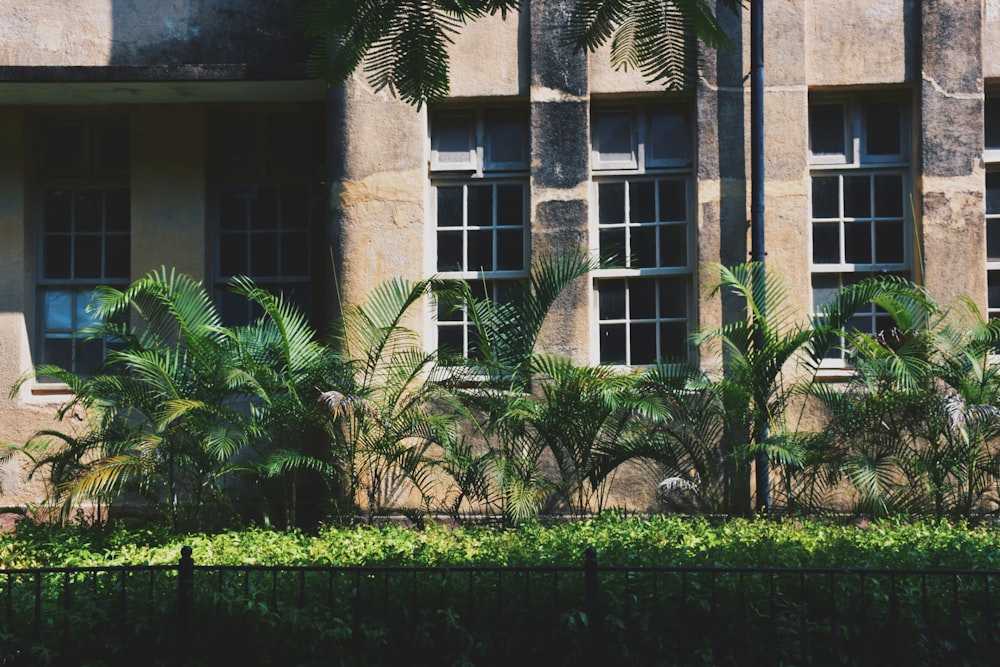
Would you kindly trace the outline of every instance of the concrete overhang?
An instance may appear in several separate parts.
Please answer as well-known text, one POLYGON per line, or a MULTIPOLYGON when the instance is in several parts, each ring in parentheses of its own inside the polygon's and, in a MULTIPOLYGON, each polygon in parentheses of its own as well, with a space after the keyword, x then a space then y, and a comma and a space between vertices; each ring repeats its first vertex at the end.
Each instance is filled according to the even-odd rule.
POLYGON ((275 67, 235 64, 192 64, 187 65, 137 66, 84 66, 62 67, 32 66, 0 66, 0 105, 96 105, 283 101, 290 102, 324 100, 328 86, 324 81, 307 78, 304 65, 275 67))

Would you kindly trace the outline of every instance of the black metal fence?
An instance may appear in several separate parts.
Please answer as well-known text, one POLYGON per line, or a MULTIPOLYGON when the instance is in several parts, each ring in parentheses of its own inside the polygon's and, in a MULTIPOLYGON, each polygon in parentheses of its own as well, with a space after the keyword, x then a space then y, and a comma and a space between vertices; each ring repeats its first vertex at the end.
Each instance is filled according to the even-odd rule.
POLYGON ((1000 648, 996 614, 998 571, 640 567, 601 567, 592 549, 577 567, 346 567, 314 566, 197 566, 186 546, 178 565, 0 570, 0 593, 5 614, 0 632, 0 664, 243 665, 376 665, 404 659, 407 664, 537 665, 784 664, 997 664, 1000 648))

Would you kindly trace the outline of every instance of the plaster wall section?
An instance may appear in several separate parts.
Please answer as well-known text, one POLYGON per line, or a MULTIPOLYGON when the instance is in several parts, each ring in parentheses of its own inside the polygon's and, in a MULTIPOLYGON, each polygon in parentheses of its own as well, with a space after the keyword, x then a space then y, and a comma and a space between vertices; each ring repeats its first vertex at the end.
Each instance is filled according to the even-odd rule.
POLYGON ((332 184, 330 201, 334 208, 328 237, 339 249, 339 266, 335 267, 341 299, 344 304, 362 303, 373 288, 390 277, 399 276, 413 280, 425 278, 425 222, 428 140, 426 106, 419 110, 398 100, 385 91, 376 92, 357 75, 343 85, 343 112, 337 116, 342 127, 338 139, 332 139, 329 157, 341 177, 332 184))
POLYGON ((946 305, 962 294, 973 298, 985 313, 986 297, 986 271, 968 271, 962 267, 981 266, 985 253, 985 227, 983 223, 985 180, 982 157, 984 129, 983 112, 982 27, 982 4, 978 2, 950 2, 927 0, 922 5, 921 18, 922 40, 925 47, 922 51, 919 103, 920 135, 920 212, 925 268, 924 283, 939 302, 946 305))
POLYGON ((40 0, 32 2, 0 0, 0 66, 59 66, 160 65, 184 63, 232 63, 269 64, 304 61, 306 46, 297 18, 303 4, 302 0, 278 0, 270 2, 255 2, 251 0, 165 0, 154 2, 143 0, 40 0))
MULTIPOLYGON (((590 177, 588 61, 585 53, 573 53, 572 48, 553 36, 562 33, 573 4, 568 0, 537 0, 530 3, 531 38, 530 43, 531 83, 530 119, 531 169, 531 238, 532 260, 561 251, 587 251, 589 242, 589 181, 590 177)), ((539 344, 541 351, 568 357, 579 363, 589 363, 589 330, 590 286, 586 279, 580 279, 567 289, 556 303, 541 333, 539 344)))
POLYGON ((505 19, 499 15, 487 17, 466 23, 454 38, 449 48, 450 68, 450 96, 455 97, 469 97, 514 96, 527 97, 529 86, 529 67, 527 61, 530 23, 526 7, 519 12, 509 13, 505 19))
MULTIPOLYGON (((0 144, 5 148, 0 154, 0 443, 22 444, 37 430, 54 427, 53 417, 59 398, 33 397, 30 390, 31 382, 25 383, 14 397, 10 396, 12 388, 32 367, 28 315, 33 309, 33 288, 25 279, 34 274, 33 245, 29 240, 32 231, 25 194, 26 175, 25 168, 27 124, 22 109, 8 107, 0 111, 0 144)), ((38 502, 45 497, 41 482, 27 480, 27 468, 23 459, 15 459, 0 468, 0 487, 4 505, 25 505, 38 502)))
MULTIPOLYGON (((807 75, 810 86, 832 86, 893 83, 914 80, 919 66, 918 57, 917 22, 919 13, 917 0, 807 0, 793 3, 807 8, 804 41, 808 44, 807 61, 807 75)), ((776 33, 767 46, 771 49, 776 42, 791 44, 802 43, 802 37, 776 33)), ((957 4, 979 4, 963 2, 957 4)))
POLYGON ((135 108, 131 116, 132 138, 132 278, 136 279, 163 265, 174 268, 197 279, 203 279, 206 265, 205 116, 204 107, 171 107, 157 106, 135 108))

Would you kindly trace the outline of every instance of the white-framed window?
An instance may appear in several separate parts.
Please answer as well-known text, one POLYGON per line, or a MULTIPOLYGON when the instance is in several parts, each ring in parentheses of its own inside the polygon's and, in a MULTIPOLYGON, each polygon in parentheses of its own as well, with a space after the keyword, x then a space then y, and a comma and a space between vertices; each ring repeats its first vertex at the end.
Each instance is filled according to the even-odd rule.
POLYGON ((987 311, 990 318, 1000 317, 1000 96, 988 96, 985 101, 984 160, 986 164, 985 187, 985 214, 987 254, 986 263, 988 287, 988 296, 987 311))
POLYGON ((88 340, 79 333, 94 321, 88 309, 94 289, 100 285, 125 286, 130 281, 131 225, 129 177, 130 163, 130 126, 127 119, 116 117, 40 118, 38 124, 38 224, 37 299, 38 345, 36 349, 36 364, 54 364, 77 373, 85 373, 97 367, 103 359, 109 340, 88 340))
MULTIPOLYGON (((430 163, 432 239, 430 243, 433 272, 441 278, 467 281, 475 295, 503 302, 514 280, 526 278, 528 272, 529 164, 527 110, 521 107, 461 110, 440 110, 431 114, 431 158, 430 163)), ((470 357, 475 355, 475 339, 469 313, 442 299, 437 305, 436 344, 444 353, 470 357)))
POLYGON ((257 308, 228 290, 227 285, 233 276, 247 276, 269 291, 282 294, 309 317, 314 316, 313 307, 314 229, 319 221, 318 210, 322 141, 318 116, 308 111, 243 111, 221 112, 214 118, 211 151, 212 179, 212 269, 215 297, 224 322, 232 326, 246 324, 260 315, 257 308))
POLYGON ((594 107, 592 123, 593 233, 599 255, 620 267, 600 270, 594 273, 596 324, 596 358, 602 363, 632 366, 650 365, 661 359, 687 359, 691 353, 688 341, 691 326, 694 257, 692 216, 694 187, 692 169, 693 140, 689 108, 682 104, 664 105, 635 105, 628 107, 594 107))
MULTIPOLYGON (((825 98, 817 96, 809 101, 809 154, 811 173, 811 255, 813 306, 817 310, 839 287, 855 283, 868 276, 889 273, 910 277, 913 239, 910 206, 911 178, 908 106, 902 99, 877 97, 825 98)), ((875 334, 891 326, 890 318, 872 306, 857 313, 851 324, 860 330, 875 334)), ((832 349, 826 364, 836 366, 845 363, 843 350, 832 349)))

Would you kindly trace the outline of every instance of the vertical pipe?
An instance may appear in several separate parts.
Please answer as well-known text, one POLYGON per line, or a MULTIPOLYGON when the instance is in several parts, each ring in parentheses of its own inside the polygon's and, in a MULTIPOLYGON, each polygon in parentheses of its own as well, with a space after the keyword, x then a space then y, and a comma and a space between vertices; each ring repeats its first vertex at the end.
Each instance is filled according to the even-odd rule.
MULTIPOLYGON (((766 259, 764 213, 765 208, 764 187, 765 166, 764 159, 764 85, 763 16, 763 0, 750 0, 751 33, 750 38, 751 64, 751 221, 751 260, 758 263, 758 272, 751 280, 760 281, 764 279, 764 263, 766 259)), ((765 514, 770 514, 770 475, 769 462, 765 453, 761 452, 755 455, 756 511, 765 514)), ((769 425, 765 423, 758 423, 754 439, 757 444, 767 436, 769 425)), ((763 295, 758 305, 762 313, 767 313, 763 295)), ((759 335, 754 345, 763 345, 759 335)))

